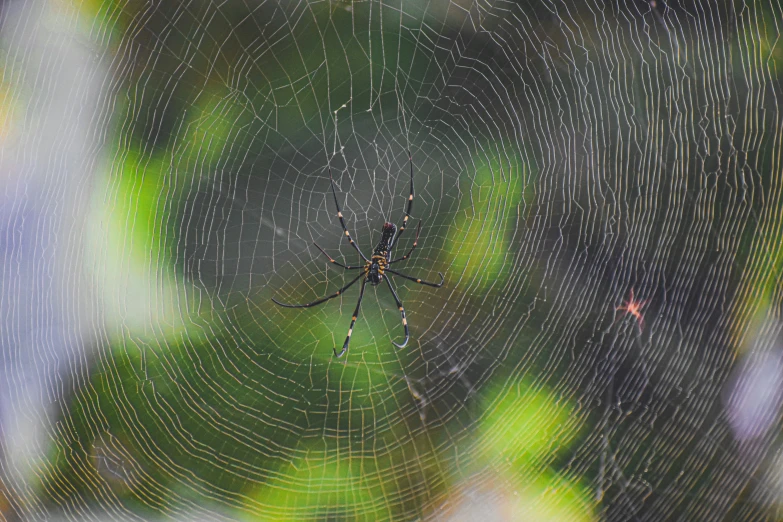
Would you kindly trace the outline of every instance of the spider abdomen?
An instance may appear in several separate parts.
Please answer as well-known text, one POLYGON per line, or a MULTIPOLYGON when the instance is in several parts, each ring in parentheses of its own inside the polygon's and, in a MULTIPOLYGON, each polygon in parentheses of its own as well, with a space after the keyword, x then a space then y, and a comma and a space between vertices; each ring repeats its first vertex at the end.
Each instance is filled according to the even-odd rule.
POLYGON ((384 255, 387 259, 387 260, 393 245, 395 235, 397 231, 396 225, 387 221, 383 226, 382 231, 382 236, 374 251, 373 258, 377 255, 384 255))

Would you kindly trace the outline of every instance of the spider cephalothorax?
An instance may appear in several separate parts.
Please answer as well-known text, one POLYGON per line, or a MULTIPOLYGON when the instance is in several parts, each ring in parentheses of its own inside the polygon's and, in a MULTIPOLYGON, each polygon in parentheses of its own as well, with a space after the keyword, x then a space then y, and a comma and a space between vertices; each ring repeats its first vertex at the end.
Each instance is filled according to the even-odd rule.
POLYGON ((385 280, 398 307, 400 312, 406 340, 402 344, 392 343, 400 348, 404 347, 409 339, 409 330, 404 308, 388 277, 383 277, 388 273, 422 284, 438 288, 442 286, 444 281, 443 275, 439 273, 441 279, 440 283, 432 283, 397 272, 388 267, 394 263, 408 259, 416 247, 421 227, 421 221, 419 221, 414 242, 410 250, 402 257, 392 260, 391 255, 394 244, 405 230, 411 212, 414 195, 412 158, 409 152, 410 174, 410 193, 402 224, 398 230, 394 223, 386 222, 383 226, 381 239, 369 259, 364 255, 351 237, 346 225, 337 199, 334 181, 329 167, 330 182, 339 220, 345 235, 351 245, 358 253, 365 264, 361 266, 349 266, 341 264, 327 254, 325 250, 315 243, 315 245, 321 252, 329 258, 330 262, 347 270, 362 270, 362 273, 331 295, 306 304, 297 305, 285 304, 272 299, 278 305, 291 308, 303 308, 315 306, 340 295, 357 281, 364 276, 360 289, 360 293, 344 345, 340 354, 333 348, 335 356, 339 358, 347 351, 354 326, 358 316, 366 283, 376 286, 385 280))

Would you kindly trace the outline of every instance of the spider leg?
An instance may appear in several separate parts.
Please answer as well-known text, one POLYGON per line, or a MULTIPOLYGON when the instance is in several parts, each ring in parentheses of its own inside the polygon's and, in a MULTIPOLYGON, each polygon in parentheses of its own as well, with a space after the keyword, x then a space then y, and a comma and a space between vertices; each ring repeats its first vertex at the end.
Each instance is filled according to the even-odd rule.
POLYGON ((345 354, 348 349, 349 344, 353 329, 358 316, 364 292, 367 279, 365 278, 362 282, 359 296, 355 310, 353 314, 351 323, 348 332, 347 336, 342 349, 340 353, 338 354, 335 348, 333 348, 334 354, 336 358, 340 358, 345 354))
POLYGON ((361 273, 349 283, 332 294, 324 298, 319 299, 310 303, 304 304, 286 304, 278 301, 273 298, 272 299, 273 302, 281 306, 289 308, 306 308, 310 307, 315 306, 333 298, 338 296, 351 286, 360 278, 366 274, 361 273))
POLYGON ((415 248, 416 248, 421 228, 421 221, 419 221, 417 228, 415 239, 412 247, 405 255, 399 258, 392 260, 387 264, 390 264, 408 259, 415 248))
POLYGON ((363 266, 347 266, 342 264, 338 262, 329 255, 324 249, 314 242, 313 244, 329 259, 331 263, 336 264, 336 265, 348 270, 352 270, 364 268, 363 266))
POLYGON ((444 282, 444 277, 439 271, 438 274, 441 279, 441 283, 435 283, 429 282, 416 278, 409 276, 387 268, 385 271, 386 272, 396 275, 415 282, 421 284, 433 287, 438 288, 442 286, 444 282))
POLYGON ((622 314, 618 314, 616 313, 625 309, 622 307, 616 307, 614 317, 614 319, 612 323, 612 327, 622 318, 622 314))
POLYGON ((414 197, 413 170, 412 156, 409 149, 408 151, 410 168, 410 194, 407 202, 407 206, 404 217, 403 216, 403 221, 396 235, 393 243, 396 243, 397 239, 401 236, 405 229, 412 209, 412 205, 414 197))
POLYGON ((330 178, 331 186, 339 220, 344 231, 345 235, 348 239, 350 244, 355 248, 364 261, 369 261, 367 257, 362 253, 358 246, 352 238, 348 230, 336 196, 335 185, 332 175, 331 171, 331 167, 329 165, 329 174, 330 178))
POLYGON ((398 344, 392 340, 392 343, 399 348, 404 348, 407 344, 409 340, 409 329, 404 308, 396 292, 392 286, 390 280, 387 276, 385 279, 395 301, 401 314, 402 323, 404 327, 405 339, 402 344, 398 344))

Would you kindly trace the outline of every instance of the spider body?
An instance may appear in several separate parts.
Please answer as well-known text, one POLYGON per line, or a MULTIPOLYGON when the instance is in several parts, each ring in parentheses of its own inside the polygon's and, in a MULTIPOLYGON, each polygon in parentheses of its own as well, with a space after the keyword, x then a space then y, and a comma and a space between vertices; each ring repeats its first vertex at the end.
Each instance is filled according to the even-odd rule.
POLYGON ((371 257, 365 268, 367 275, 367 282, 374 286, 378 285, 383 281, 384 273, 391 261, 391 252, 394 241, 394 237, 397 231, 397 226, 388 222, 384 224, 382 231, 382 236, 371 257))
POLYGON ((413 172, 412 158, 409 152, 410 174, 410 193, 402 223, 399 229, 394 223, 387 222, 383 225, 381 238, 369 259, 362 253, 351 236, 348 230, 336 196, 335 184, 329 167, 330 182, 338 218, 343 229, 345 236, 364 262, 364 265, 354 266, 349 266, 339 263, 317 244, 314 245, 328 258, 331 263, 341 267, 346 270, 362 270, 362 272, 347 284, 331 295, 306 304, 287 304, 271 299, 278 305, 291 308, 305 308, 315 306, 340 295, 363 276, 359 296, 344 345, 339 353, 333 348, 334 355, 339 358, 347 352, 354 326, 358 317, 366 283, 376 286, 385 280, 399 310, 404 330, 405 338, 402 344, 392 343, 399 348, 406 346, 409 340, 409 329, 404 308, 387 274, 392 274, 421 284, 438 288, 442 286, 444 281, 443 275, 439 273, 441 279, 440 283, 432 283, 406 275, 391 269, 391 264, 408 259, 416 247, 421 229, 421 221, 419 221, 414 242, 410 250, 400 258, 392 259, 392 250, 395 243, 405 230, 410 214, 414 197, 413 172))
POLYGON ((644 327, 644 318, 641 309, 650 301, 648 300, 640 301, 635 299, 634 294, 634 289, 631 287, 630 295, 630 299, 617 308, 616 306, 616 311, 623 311, 632 316, 637 320, 637 325, 641 334, 644 327))

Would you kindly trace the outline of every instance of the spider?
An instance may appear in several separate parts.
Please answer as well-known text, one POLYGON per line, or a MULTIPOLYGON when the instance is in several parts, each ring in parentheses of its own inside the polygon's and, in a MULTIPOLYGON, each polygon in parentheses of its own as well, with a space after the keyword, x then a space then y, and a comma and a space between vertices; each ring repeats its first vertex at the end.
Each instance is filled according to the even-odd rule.
POLYGON ((616 307, 616 311, 624 311, 636 318, 640 332, 643 330, 644 320, 641 310, 648 302, 650 300, 638 301, 634 299, 634 289, 631 287, 630 295, 630 299, 620 306, 616 307))
POLYGON ((339 353, 333 348, 334 356, 340 359, 347 351, 354 326, 358 317, 366 283, 376 286, 385 280, 400 312, 405 338, 402 344, 392 343, 399 348, 404 348, 409 340, 409 329, 404 308, 387 274, 392 274, 415 282, 419 284, 440 288, 444 282, 444 276, 439 271, 440 283, 434 283, 406 275, 389 268, 392 264, 409 259, 417 245, 421 227, 421 220, 418 224, 415 238, 411 249, 403 256, 392 260, 392 250, 394 245, 405 230, 411 212, 414 196, 412 155, 408 152, 410 167, 410 193, 402 223, 399 229, 394 223, 387 222, 383 225, 381 238, 369 260, 362 252, 349 233, 337 199, 335 185, 330 166, 328 166, 331 186, 339 221, 350 244, 360 255, 365 265, 355 266, 347 266, 338 262, 316 243, 313 243, 332 263, 346 270, 362 270, 359 275, 333 294, 306 304, 285 304, 273 298, 272 301, 278 305, 290 308, 306 308, 318 305, 340 295, 357 281, 363 277, 357 303, 343 347, 339 353))

